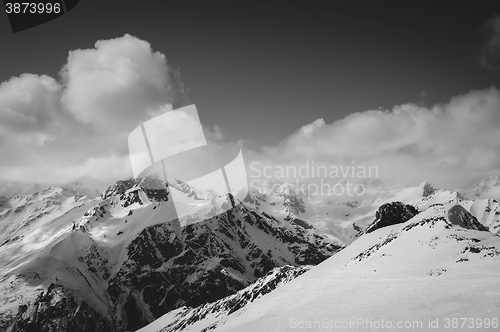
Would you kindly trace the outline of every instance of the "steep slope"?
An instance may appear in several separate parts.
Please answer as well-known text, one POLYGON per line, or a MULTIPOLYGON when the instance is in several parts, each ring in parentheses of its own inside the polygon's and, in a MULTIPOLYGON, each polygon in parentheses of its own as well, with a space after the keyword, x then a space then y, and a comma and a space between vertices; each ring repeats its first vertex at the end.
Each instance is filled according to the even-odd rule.
POLYGON ((181 228, 178 222, 157 224, 144 229, 127 247, 128 256, 114 277, 110 278, 108 292, 116 309, 116 316, 128 329, 140 327, 172 309, 185 305, 194 307, 207 302, 211 302, 240 290, 275 267, 285 265, 316 264, 322 261, 340 249, 325 238, 312 232, 293 225, 282 224, 268 216, 261 215, 240 205, 234 209, 206 220, 181 228), (137 317, 140 321, 131 321, 131 317, 137 317))
MULTIPOLYGON (((29 255, 12 256, 0 279, 0 330, 13 329, 17 331, 120 331, 140 328, 169 311, 182 306, 196 306, 228 296, 247 286, 274 268, 280 266, 317 264, 342 248, 338 244, 310 229, 280 222, 268 215, 259 213, 240 204, 226 212, 224 207, 231 205, 232 196, 209 197, 202 194, 195 196, 185 184, 177 183, 168 189, 186 193, 186 200, 201 207, 191 221, 183 225, 178 220, 168 192, 157 183, 141 180, 119 181, 94 200, 68 208, 59 219, 47 214, 47 224, 54 225, 53 235, 32 249, 29 255)), ((13 243, 7 253, 17 253, 17 239, 10 237, 13 243)), ((40 224, 40 232, 45 232, 45 224, 40 224)))
POLYGON ((2 208, 0 208, 0 275, 4 274, 21 262, 27 259, 72 228, 72 221, 82 216, 85 211, 96 204, 85 196, 81 196, 72 191, 66 190, 60 187, 50 187, 45 190, 23 197, 16 196, 8 198, 3 198, 2 208))
MULTIPOLYGON (((470 243, 472 247, 460 249, 466 253, 475 254, 485 250, 473 245, 477 242, 489 250, 487 260, 496 258, 496 252, 483 237, 475 238, 471 233, 488 228, 492 233, 500 230, 498 201, 491 199, 468 200, 461 193, 434 189, 427 181, 416 187, 389 189, 379 186, 363 196, 349 197, 315 197, 305 192, 298 192, 288 185, 283 185, 269 193, 253 192, 236 208, 224 212, 235 198, 227 195, 199 192, 185 183, 170 184, 169 189, 183 195, 185 203, 195 207, 195 214, 177 221, 173 204, 163 182, 152 179, 118 181, 95 199, 90 199, 74 188, 53 187, 24 197, 5 197, 0 199, 0 331, 15 328, 21 331, 67 330, 78 331, 118 331, 138 329, 172 310, 179 313, 174 328, 190 322, 203 325, 213 319, 222 324, 230 310, 223 308, 220 316, 203 305, 222 299, 248 287, 273 269, 288 265, 295 266, 317 264, 341 249, 344 243, 349 243, 365 230, 370 230, 347 248, 358 248, 375 234, 382 234, 389 229, 399 229, 421 219, 438 220, 413 226, 395 237, 389 235, 360 257, 363 266, 379 248, 393 248, 394 243, 400 243, 397 254, 389 253, 374 261, 373 270, 381 270, 375 266, 395 265, 394 275, 403 278, 405 264, 415 258, 414 250, 422 254, 427 250, 402 244, 418 241, 437 243, 470 243), (463 236, 445 232, 465 229, 466 240, 458 240, 463 236), (188 318, 194 313, 208 318, 199 320, 188 318), (313 227, 318 227, 329 234, 321 234, 313 227), (427 229, 423 236, 416 229, 427 229)), ((448 258, 456 256, 455 264, 479 264, 474 255, 457 256, 455 251, 443 252, 437 254, 446 266, 448 258)), ((422 267, 434 260, 417 256, 417 260, 422 267)), ((446 274, 441 270, 428 270, 431 275, 446 274)), ((460 266, 451 268, 439 267, 448 271, 459 270, 460 266)), ((340 286, 347 281, 336 279, 340 286)))
POLYGON ((450 223, 464 228, 469 229, 483 231, 488 231, 488 228, 483 225, 471 214, 463 207, 460 205, 455 205, 448 210, 447 217, 450 223))
MULTIPOLYGON (((500 318, 500 309, 498 301, 500 294, 500 238, 489 232, 476 230, 465 223, 466 228, 457 225, 455 209, 449 214, 450 207, 434 205, 404 223, 384 227, 362 236, 341 252, 292 281, 221 320, 214 327, 216 331, 292 331, 298 329, 337 329, 345 331, 403 329, 428 331, 437 329, 428 324, 437 320, 438 330, 445 330, 446 319, 465 317, 479 319, 482 323, 500 318)), ((471 330, 481 330, 478 321, 471 330)))
POLYGON ((500 235, 500 204, 497 200, 493 199, 476 199, 470 206, 469 210, 471 214, 477 218, 480 223, 487 227, 493 233, 500 235))
POLYGON ((296 267, 287 265, 282 267, 275 268, 265 276, 260 278, 249 286, 241 290, 234 294, 214 302, 202 305, 195 308, 187 307, 182 307, 166 314, 147 326, 137 331, 139 332, 164 332, 209 330, 211 326, 216 325, 218 321, 264 295, 269 293, 284 284, 289 282, 310 269, 310 266, 302 266, 296 267))

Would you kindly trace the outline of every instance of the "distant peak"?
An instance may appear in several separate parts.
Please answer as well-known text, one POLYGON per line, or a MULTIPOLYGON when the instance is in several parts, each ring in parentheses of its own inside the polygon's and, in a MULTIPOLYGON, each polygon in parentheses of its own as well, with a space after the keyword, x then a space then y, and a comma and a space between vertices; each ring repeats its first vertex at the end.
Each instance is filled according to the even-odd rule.
POLYGON ((434 186, 428 181, 423 181, 418 187, 422 189, 422 196, 427 197, 433 194, 436 190, 434 186))
POLYGON ((475 198, 479 197, 484 198, 500 198, 500 175, 496 174, 491 175, 486 175, 482 177, 478 177, 468 183, 465 187, 466 194, 470 197, 474 197, 475 198))
POLYGON ((426 180, 422 182, 418 185, 418 187, 422 187, 422 188, 426 186, 431 186, 433 185, 429 182, 431 181, 426 180))

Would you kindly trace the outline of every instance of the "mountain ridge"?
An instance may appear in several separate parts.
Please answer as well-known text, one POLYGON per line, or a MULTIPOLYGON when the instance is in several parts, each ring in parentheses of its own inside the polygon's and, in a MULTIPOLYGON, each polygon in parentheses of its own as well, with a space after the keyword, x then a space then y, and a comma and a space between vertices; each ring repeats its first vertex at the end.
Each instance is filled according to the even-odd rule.
MULTIPOLYGON (((229 295, 247 286, 272 269, 284 265, 299 265, 316 264, 342 248, 320 233, 294 225, 286 224, 247 208, 240 203, 228 212, 220 208, 236 198, 227 195, 207 200, 204 204, 216 204, 207 212, 214 211, 218 214, 181 226, 175 216, 172 202, 166 189, 151 189, 142 181, 119 181, 93 200, 88 199, 69 215, 62 213, 58 232, 39 248, 34 248, 31 255, 17 262, 0 280, 0 291, 10 303, 4 302, 0 327, 42 331, 53 325, 60 331, 75 327, 71 325, 81 319, 80 313, 94 318, 98 325, 82 324, 100 331, 120 331, 140 328, 166 312, 184 304, 195 306, 229 295), (72 306, 61 306, 63 302, 72 306), (54 304, 46 307, 45 302, 54 304)), ((50 189, 51 195, 58 197, 60 190, 50 189)), ((186 190, 173 186, 169 190, 186 190)), ((196 200, 188 192, 187 199, 196 200)))

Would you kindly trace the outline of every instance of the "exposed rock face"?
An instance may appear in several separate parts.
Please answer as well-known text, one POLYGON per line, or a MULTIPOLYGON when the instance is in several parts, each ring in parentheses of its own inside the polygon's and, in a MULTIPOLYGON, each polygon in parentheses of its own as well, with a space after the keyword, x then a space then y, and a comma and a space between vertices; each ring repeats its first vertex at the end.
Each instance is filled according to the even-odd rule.
POLYGON ((182 331, 196 324, 196 329, 211 330, 218 326, 221 319, 238 310, 250 303, 301 275, 309 270, 311 266, 302 266, 296 267, 287 265, 282 267, 276 268, 271 271, 263 277, 259 279, 249 286, 231 295, 214 302, 202 305, 195 308, 187 307, 182 307, 175 310, 170 313, 165 317, 160 319, 165 319, 165 326, 159 331, 166 332, 182 331))
POLYGON ((464 208, 460 205, 456 205, 448 210, 448 219, 451 224, 460 226, 464 228, 475 230, 484 231, 488 231, 488 228, 483 225, 471 214, 464 208))
POLYGON ((302 227, 306 229, 313 229, 313 226, 312 226, 305 221, 301 219, 297 218, 293 218, 289 220, 290 222, 291 223, 302 227))
POLYGON ((171 310, 183 306, 195 307, 231 295, 247 286, 274 268, 285 265, 307 265, 319 263, 341 249, 319 236, 310 234, 300 226, 281 224, 271 218, 239 206, 232 210, 205 221, 193 224, 181 229, 176 222, 154 225, 143 230, 127 248, 128 258, 117 273, 109 282, 108 293, 114 305, 117 329, 133 330, 141 327, 171 310))
POLYGON ((273 191, 273 195, 283 197, 284 201, 284 205, 288 213, 293 215, 297 215, 305 212, 305 207, 304 198, 308 194, 299 188, 293 188, 293 186, 289 184, 285 184, 280 186, 273 191))
POLYGON ((41 332, 58 331, 93 332, 106 332, 113 331, 113 325, 110 319, 104 314, 97 311, 91 306, 87 302, 78 300, 63 287, 59 285, 51 284, 46 292, 38 296, 34 303, 23 305, 20 309, 13 325, 12 331, 41 332))
MULTIPOLYGON (((0 294, 17 299, 7 310, 0 312, 0 331, 131 331, 142 327, 171 310, 185 306, 195 307, 227 297, 248 286, 275 268, 287 265, 296 266, 318 264, 342 248, 327 237, 301 225, 279 221, 271 216, 248 208, 242 203, 224 213, 182 227, 177 219, 168 221, 167 214, 171 214, 168 190, 162 188, 162 183, 148 183, 144 181, 126 180, 118 182, 103 193, 91 207, 68 217, 64 227, 42 251, 31 256, 29 262, 0 280, 0 294), (18 284, 14 291, 7 278, 14 278, 18 284)), ((179 183, 176 188, 191 199, 199 199, 191 189, 179 183)), ((218 204, 231 206, 235 199, 228 195, 217 197, 218 204)), ((210 211, 218 209, 214 204, 210 211)))
POLYGON ((365 233, 370 233, 380 228, 405 222, 412 218, 419 213, 417 209, 411 205, 400 202, 391 202, 381 206, 376 213, 376 219, 366 228, 365 233))
POLYGON ((424 197, 428 197, 432 195, 436 190, 429 182, 425 182, 423 185, 423 189, 422 196, 424 197))

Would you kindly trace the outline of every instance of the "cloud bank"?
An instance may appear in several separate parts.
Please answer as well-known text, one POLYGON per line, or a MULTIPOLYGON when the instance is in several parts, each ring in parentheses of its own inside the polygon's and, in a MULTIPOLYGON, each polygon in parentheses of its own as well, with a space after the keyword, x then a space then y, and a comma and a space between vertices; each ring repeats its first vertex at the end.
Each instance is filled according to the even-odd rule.
MULTIPOLYGON (((114 39, 97 41, 94 48, 71 51, 58 79, 43 75, 23 74, 0 84, 0 181, 19 181, 45 183, 61 183, 79 180, 106 185, 115 180, 132 176, 128 154, 127 137, 136 126, 161 113, 170 110, 182 92, 164 55, 153 51, 149 43, 129 35, 114 39)), ((412 104, 398 105, 389 110, 370 110, 351 114, 343 119, 328 124, 321 118, 303 126, 276 146, 267 146, 257 151, 245 150, 245 160, 249 163, 258 161, 264 165, 304 165, 307 161, 325 165, 354 165, 377 166, 382 180, 414 184, 427 180, 444 187, 457 187, 480 175, 500 172, 500 90, 493 88, 471 92, 451 98, 449 102, 428 108, 412 104)), ((219 126, 212 128, 203 127, 207 141, 215 142, 212 151, 218 151, 217 142, 230 139, 219 126)), ((488 55, 497 52, 499 29, 492 36, 488 55)))
POLYGON ((441 186, 455 188, 478 176, 490 173, 498 173, 500 169, 500 91, 494 87, 480 91, 471 91, 463 95, 454 97, 447 103, 428 108, 412 104, 399 105, 390 110, 370 110, 351 114, 343 119, 327 125, 323 119, 318 119, 304 126, 276 147, 266 147, 262 151, 250 153, 252 159, 260 161, 264 165, 302 165, 307 161, 325 165, 361 165, 378 167, 380 177, 384 180, 414 184, 427 180, 441 186))
POLYGON ((108 183, 113 180, 130 176, 130 164, 128 159, 127 136, 133 128, 158 113, 171 109, 171 104, 175 102, 178 94, 165 55, 153 51, 149 43, 127 34, 120 38, 97 41, 94 48, 73 50, 69 54, 67 62, 62 68, 60 80, 45 75, 25 74, 10 79, 0 85, 0 149, 2 156, 0 160, 0 179, 9 181, 64 182, 80 179, 91 179, 108 183))

